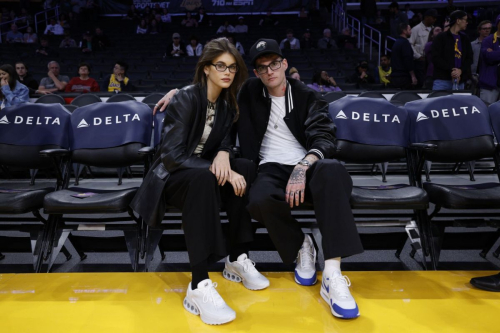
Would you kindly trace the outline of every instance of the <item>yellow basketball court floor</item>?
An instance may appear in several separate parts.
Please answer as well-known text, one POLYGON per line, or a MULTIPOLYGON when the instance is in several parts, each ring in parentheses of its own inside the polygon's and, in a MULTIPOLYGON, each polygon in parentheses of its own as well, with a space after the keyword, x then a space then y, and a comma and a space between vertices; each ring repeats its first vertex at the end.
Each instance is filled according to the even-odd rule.
POLYGON ((294 281, 292 273, 264 273, 271 281, 271 287, 262 291, 251 291, 238 284, 225 280, 220 273, 210 273, 210 277, 219 284, 218 291, 238 315, 234 322, 220 326, 207 326, 197 317, 183 310, 182 303, 190 277, 190 273, 88 273, 8 274, 0 275, 0 333, 67 332, 118 333, 139 332, 155 333, 160 332, 363 332, 475 332, 481 333, 500 332, 500 294, 475 289, 468 283, 471 277, 493 274, 497 272, 461 271, 443 271, 433 272, 411 271, 383 272, 371 271, 367 272, 346 272, 352 283, 351 291, 360 308, 361 316, 354 320, 341 320, 332 316, 327 305, 319 295, 320 283, 310 287, 299 286, 294 281))

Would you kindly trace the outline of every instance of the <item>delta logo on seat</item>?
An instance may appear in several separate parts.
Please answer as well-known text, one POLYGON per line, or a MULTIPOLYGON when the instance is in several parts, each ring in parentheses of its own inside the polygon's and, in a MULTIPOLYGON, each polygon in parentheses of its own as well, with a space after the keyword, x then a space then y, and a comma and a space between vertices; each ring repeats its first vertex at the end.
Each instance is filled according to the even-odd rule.
MULTIPOLYGON (((25 117, 21 116, 15 116, 13 124, 17 125, 21 124, 30 125, 61 125, 59 117, 41 116, 33 117, 35 116, 29 116, 25 117)), ((0 125, 4 125, 11 124, 6 115, 0 119, 0 125)))
POLYGON ((347 116, 343 110, 340 110, 336 115, 335 119, 344 119, 361 120, 367 122, 380 122, 389 123, 387 122, 395 123, 393 122, 401 123, 399 119, 398 115, 384 114, 378 115, 380 114, 362 113, 354 111, 351 111, 351 118, 347 117, 347 116))
POLYGON ((138 114, 131 115, 133 114, 125 114, 121 115, 111 116, 100 118, 102 117, 94 117, 90 124, 83 118, 77 126, 77 129, 82 128, 91 127, 91 123, 94 126, 107 125, 111 125, 131 122, 134 121, 141 121, 138 114))
MULTIPOLYGON (((481 113, 478 108, 474 106, 470 107, 471 106, 462 106, 464 107, 446 109, 436 110, 430 110, 430 114, 433 119, 441 117, 443 118, 456 117, 464 115, 464 116, 469 115, 476 113, 481 113)), ((418 112, 416 122, 430 119, 428 118, 430 117, 421 112, 418 112)))

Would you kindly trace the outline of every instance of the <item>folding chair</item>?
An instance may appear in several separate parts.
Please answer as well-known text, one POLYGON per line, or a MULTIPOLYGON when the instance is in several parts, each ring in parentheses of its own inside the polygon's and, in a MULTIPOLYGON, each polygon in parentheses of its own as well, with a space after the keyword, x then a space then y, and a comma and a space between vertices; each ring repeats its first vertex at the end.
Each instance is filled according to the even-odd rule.
MULTIPOLYGON (((92 242, 83 242, 84 236, 73 236, 79 254, 90 251, 102 252, 128 250, 134 272, 138 270, 139 253, 142 247, 143 227, 140 219, 134 214, 129 205, 138 187, 110 186, 103 187, 96 184, 86 187, 68 186, 68 180, 64 189, 46 196, 44 202, 44 212, 49 214, 52 222, 49 238, 50 259, 52 263, 60 249, 72 231, 79 230, 83 227, 87 230, 124 230, 125 240, 121 241, 115 237, 101 238, 92 238, 92 242), (75 214, 98 215, 94 218, 69 217, 75 214), (105 214, 117 214, 126 212, 128 216, 101 217, 105 214), (127 223, 113 224, 118 221, 127 223), (85 249, 81 247, 86 243, 85 249)), ((149 106, 135 101, 127 101, 119 104, 97 103, 78 108, 71 116, 72 138, 71 142, 72 162, 99 167, 114 168, 122 168, 145 161, 147 166, 147 162, 141 154, 153 150, 149 147, 151 139, 153 117, 149 106)), ((65 174, 67 180, 70 174, 65 174)))

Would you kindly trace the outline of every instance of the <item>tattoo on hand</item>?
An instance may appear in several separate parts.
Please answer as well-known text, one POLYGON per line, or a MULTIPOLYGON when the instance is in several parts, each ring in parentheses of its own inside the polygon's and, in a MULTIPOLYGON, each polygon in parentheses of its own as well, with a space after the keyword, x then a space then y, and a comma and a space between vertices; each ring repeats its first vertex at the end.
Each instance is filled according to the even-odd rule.
POLYGON ((290 184, 301 184, 305 182, 306 174, 306 170, 304 169, 294 169, 290 177, 290 184))

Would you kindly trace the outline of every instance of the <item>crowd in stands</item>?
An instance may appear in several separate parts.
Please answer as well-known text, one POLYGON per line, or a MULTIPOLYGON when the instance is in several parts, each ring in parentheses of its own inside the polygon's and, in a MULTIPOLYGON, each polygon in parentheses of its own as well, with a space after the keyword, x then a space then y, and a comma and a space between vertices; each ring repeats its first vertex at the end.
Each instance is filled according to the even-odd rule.
MULTIPOLYGON (((293 24, 269 11, 252 24, 248 24, 249 17, 237 16, 217 17, 206 12, 203 7, 182 16, 171 15, 167 9, 158 7, 139 9, 132 5, 122 21, 125 26, 133 25, 135 34, 167 36, 168 43, 158 46, 164 61, 200 56, 206 43, 217 36, 226 36, 243 56, 251 42, 246 36, 254 30, 280 31, 276 34, 281 50, 303 52, 309 50, 317 50, 328 53, 323 65, 315 64, 316 58, 312 57, 296 58, 298 64, 289 63, 296 68, 294 74, 313 89, 322 92, 341 90, 343 85, 351 84, 348 89, 371 89, 374 85, 395 89, 473 89, 484 101, 491 103, 498 100, 499 86, 497 69, 500 59, 498 48, 499 42, 494 33, 498 28, 498 19, 484 20, 471 29, 474 16, 470 13, 460 11, 452 4, 439 11, 435 9, 422 10, 412 9, 410 5, 400 6, 395 0, 385 9, 376 6, 376 1, 361 1, 361 21, 380 29, 396 39, 390 53, 380 55, 379 67, 374 61, 370 61, 359 52, 360 42, 352 29, 345 27, 338 34, 324 22, 314 26, 311 13, 303 6, 293 24), (336 52, 342 53, 352 50, 355 57, 335 57, 336 52), (207 38, 207 31, 211 32, 211 37, 207 38)), ((57 3, 61 6, 60 16, 51 18, 36 34, 33 23, 33 16, 25 7, 19 13, 2 9, 2 21, 13 19, 9 32, 4 35, 3 43, 33 45, 35 55, 43 65, 48 66, 48 74, 41 78, 38 69, 36 77, 29 76, 31 63, 27 63, 28 57, 20 59, 25 61, 15 65, 20 85, 29 80, 29 94, 42 94, 63 92, 132 91, 141 83, 117 72, 117 68, 124 72, 141 64, 121 61, 122 57, 118 54, 114 55, 115 66, 110 65, 108 72, 101 76, 93 74, 94 62, 90 58, 109 49, 113 43, 114 35, 108 37, 97 20, 99 7, 91 1, 46 1, 47 8, 57 3), (63 49, 81 52, 81 59, 70 67, 64 65, 63 75, 59 78, 60 66, 57 62, 63 49), (17 70, 18 65, 25 70, 17 70)))

